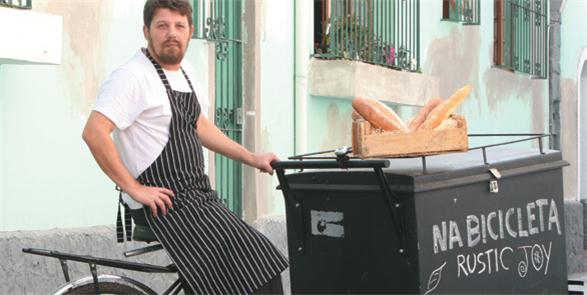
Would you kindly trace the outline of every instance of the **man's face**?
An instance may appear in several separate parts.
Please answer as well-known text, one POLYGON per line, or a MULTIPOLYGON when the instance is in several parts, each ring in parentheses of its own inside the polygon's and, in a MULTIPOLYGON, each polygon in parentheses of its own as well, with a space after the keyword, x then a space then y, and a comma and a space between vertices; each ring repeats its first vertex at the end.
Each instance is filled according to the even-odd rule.
POLYGON ((165 65, 178 65, 182 60, 193 32, 193 26, 190 26, 188 21, 187 16, 183 16, 178 12, 165 8, 160 8, 155 11, 150 27, 144 27, 144 34, 152 53, 159 62, 165 65))

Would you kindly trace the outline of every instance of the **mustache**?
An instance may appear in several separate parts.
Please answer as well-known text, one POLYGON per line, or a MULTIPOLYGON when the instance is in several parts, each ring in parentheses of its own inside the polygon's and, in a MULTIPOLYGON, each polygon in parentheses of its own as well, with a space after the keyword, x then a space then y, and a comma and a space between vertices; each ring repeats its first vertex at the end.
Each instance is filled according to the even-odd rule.
POLYGON ((170 44, 177 45, 179 47, 181 47, 181 43, 179 41, 173 40, 168 40, 166 41, 162 44, 167 45, 172 45, 170 44))

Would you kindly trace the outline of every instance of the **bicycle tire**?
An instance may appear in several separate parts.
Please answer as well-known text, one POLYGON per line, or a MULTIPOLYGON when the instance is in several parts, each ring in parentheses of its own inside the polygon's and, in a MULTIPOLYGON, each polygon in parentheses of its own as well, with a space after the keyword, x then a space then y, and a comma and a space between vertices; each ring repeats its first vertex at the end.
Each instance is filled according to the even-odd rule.
MULTIPOLYGON (((145 285, 132 279, 125 277, 110 275, 99 275, 98 280, 99 294, 107 294, 124 295, 128 294, 133 295, 156 295, 157 293, 145 285)), ((53 295, 83 295, 96 294, 95 289, 94 281, 93 277, 89 276, 66 284, 59 288, 53 295)))

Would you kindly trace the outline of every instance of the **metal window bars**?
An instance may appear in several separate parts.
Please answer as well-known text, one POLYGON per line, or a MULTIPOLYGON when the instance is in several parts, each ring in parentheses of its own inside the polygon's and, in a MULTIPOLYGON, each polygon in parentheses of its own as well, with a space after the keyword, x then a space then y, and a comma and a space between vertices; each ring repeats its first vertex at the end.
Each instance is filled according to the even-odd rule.
POLYGON ((32 0, 0 0, 0 7, 5 7, 21 9, 31 9, 32 7, 32 0))
POLYGON ((415 72, 420 70, 420 47, 419 32, 420 0, 323 0, 330 1, 325 16, 322 35, 322 42, 316 46, 314 57, 329 59, 342 59, 355 60, 391 68, 415 72))
POLYGON ((547 5, 548 1, 542 0, 497 0, 495 8, 496 10, 496 38, 498 43, 496 47, 496 66, 511 70, 528 74, 535 78, 543 79, 547 79, 548 57, 548 14, 547 5))
POLYGON ((236 23, 240 21, 240 10, 234 8, 241 5, 242 1, 228 0, 193 0, 193 17, 195 29, 192 38, 197 39, 203 39, 208 41, 215 42, 216 50, 216 58, 220 60, 226 58, 230 42, 238 43, 242 43, 240 33, 240 25, 236 23))
POLYGON ((459 22, 465 25, 480 25, 480 0, 443 0, 443 20, 455 22, 459 22))

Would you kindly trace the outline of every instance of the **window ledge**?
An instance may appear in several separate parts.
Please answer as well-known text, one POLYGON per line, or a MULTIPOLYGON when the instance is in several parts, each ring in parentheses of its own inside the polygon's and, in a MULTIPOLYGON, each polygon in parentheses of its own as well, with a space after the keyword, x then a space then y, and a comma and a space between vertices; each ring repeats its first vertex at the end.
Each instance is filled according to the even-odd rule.
POLYGON ((425 104, 428 99, 439 96, 439 78, 423 74, 396 70, 357 61, 341 60, 324 60, 312 58, 310 62, 309 71, 310 94, 317 96, 334 97, 350 99, 358 96, 374 98, 387 102, 399 104, 420 106, 425 104))
POLYGON ((34 12, 25 10, 0 7, 0 40, 4 41, 0 47, 0 64, 61 64, 62 54, 63 26, 63 20, 62 16, 34 12))

